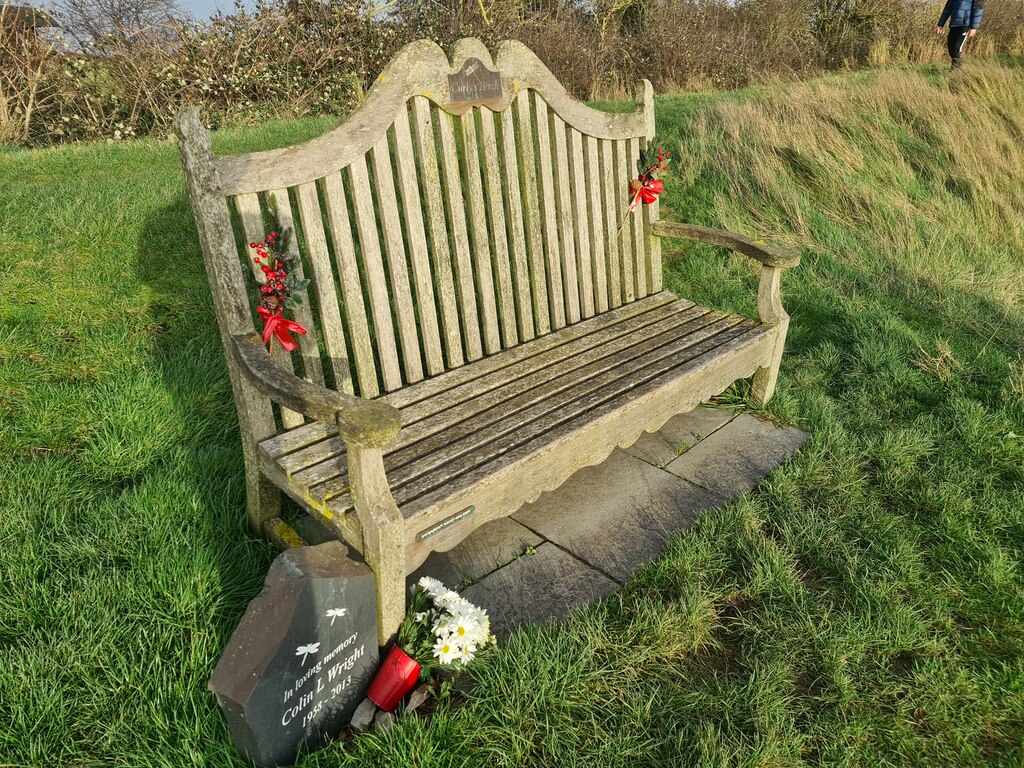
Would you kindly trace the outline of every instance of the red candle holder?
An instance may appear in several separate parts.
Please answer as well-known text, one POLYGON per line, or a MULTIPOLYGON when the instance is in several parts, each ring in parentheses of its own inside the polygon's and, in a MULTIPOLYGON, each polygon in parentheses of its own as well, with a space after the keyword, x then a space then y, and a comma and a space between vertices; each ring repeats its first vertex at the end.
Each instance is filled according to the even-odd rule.
POLYGON ((421 665, 396 645, 388 654, 367 691, 367 695, 378 707, 387 712, 392 712, 398 704, 415 685, 419 678, 421 665))

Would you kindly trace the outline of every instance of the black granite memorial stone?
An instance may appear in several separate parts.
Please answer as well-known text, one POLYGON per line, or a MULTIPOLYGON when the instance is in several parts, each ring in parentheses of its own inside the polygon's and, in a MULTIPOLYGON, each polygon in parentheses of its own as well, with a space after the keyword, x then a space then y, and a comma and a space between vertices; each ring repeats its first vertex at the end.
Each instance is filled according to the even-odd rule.
POLYGON ((268 573, 263 592, 251 602, 208 683, 225 714, 235 747, 259 766, 285 766, 293 764, 300 754, 319 748, 337 736, 363 698, 378 664, 375 585, 371 569, 348 558, 343 544, 336 541, 288 550, 276 558, 268 573))

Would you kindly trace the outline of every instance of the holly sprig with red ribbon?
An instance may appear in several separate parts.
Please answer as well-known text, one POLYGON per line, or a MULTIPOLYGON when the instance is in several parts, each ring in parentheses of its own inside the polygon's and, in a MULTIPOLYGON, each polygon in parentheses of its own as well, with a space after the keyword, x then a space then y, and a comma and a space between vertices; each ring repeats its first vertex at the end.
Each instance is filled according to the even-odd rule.
POLYGON ((641 150, 637 163, 638 177, 630 181, 629 189, 630 201, 627 211, 619 227, 620 232, 629 215, 635 211, 641 204, 650 204, 656 201, 665 186, 659 177, 668 167, 670 160, 670 154, 661 147, 655 147, 653 140, 641 150))
POLYGON ((263 276, 263 281, 259 283, 260 302, 256 310, 264 324, 262 340, 270 349, 275 338, 287 352, 297 349, 297 344, 290 333, 307 334, 307 329, 300 324, 283 316, 285 310, 292 310, 301 305, 302 296, 310 282, 305 279, 299 279, 288 270, 293 258, 289 253, 288 244, 292 230, 286 229, 282 234, 275 230, 269 231, 262 242, 255 242, 248 244, 257 253, 253 259, 263 276))

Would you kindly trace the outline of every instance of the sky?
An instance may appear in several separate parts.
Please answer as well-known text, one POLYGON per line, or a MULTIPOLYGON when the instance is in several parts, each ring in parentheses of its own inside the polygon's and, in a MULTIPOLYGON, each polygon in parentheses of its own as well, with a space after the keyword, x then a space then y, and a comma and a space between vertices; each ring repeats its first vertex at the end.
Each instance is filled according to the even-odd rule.
MULTIPOLYGON (((200 20, 208 19, 211 16, 218 10, 222 10, 226 12, 233 10, 234 6, 233 0, 178 0, 178 3, 182 10, 200 20)), ((251 8, 251 3, 246 4, 251 8)))

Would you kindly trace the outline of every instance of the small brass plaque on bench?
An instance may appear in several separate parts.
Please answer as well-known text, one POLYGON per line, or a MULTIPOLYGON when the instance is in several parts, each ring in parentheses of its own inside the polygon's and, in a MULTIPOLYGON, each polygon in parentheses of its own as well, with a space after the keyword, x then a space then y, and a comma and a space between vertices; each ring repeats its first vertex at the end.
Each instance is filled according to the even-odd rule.
POLYGON ((460 520, 465 518, 475 512, 475 506, 472 505, 454 514, 434 525, 418 533, 416 537, 417 541, 421 541, 434 535, 449 527, 460 520))
POLYGON ((500 72, 489 70, 483 62, 476 58, 471 57, 466 60, 458 72, 448 75, 450 102, 448 108, 452 113, 460 114, 475 106, 495 107, 500 103, 503 93, 500 72))

